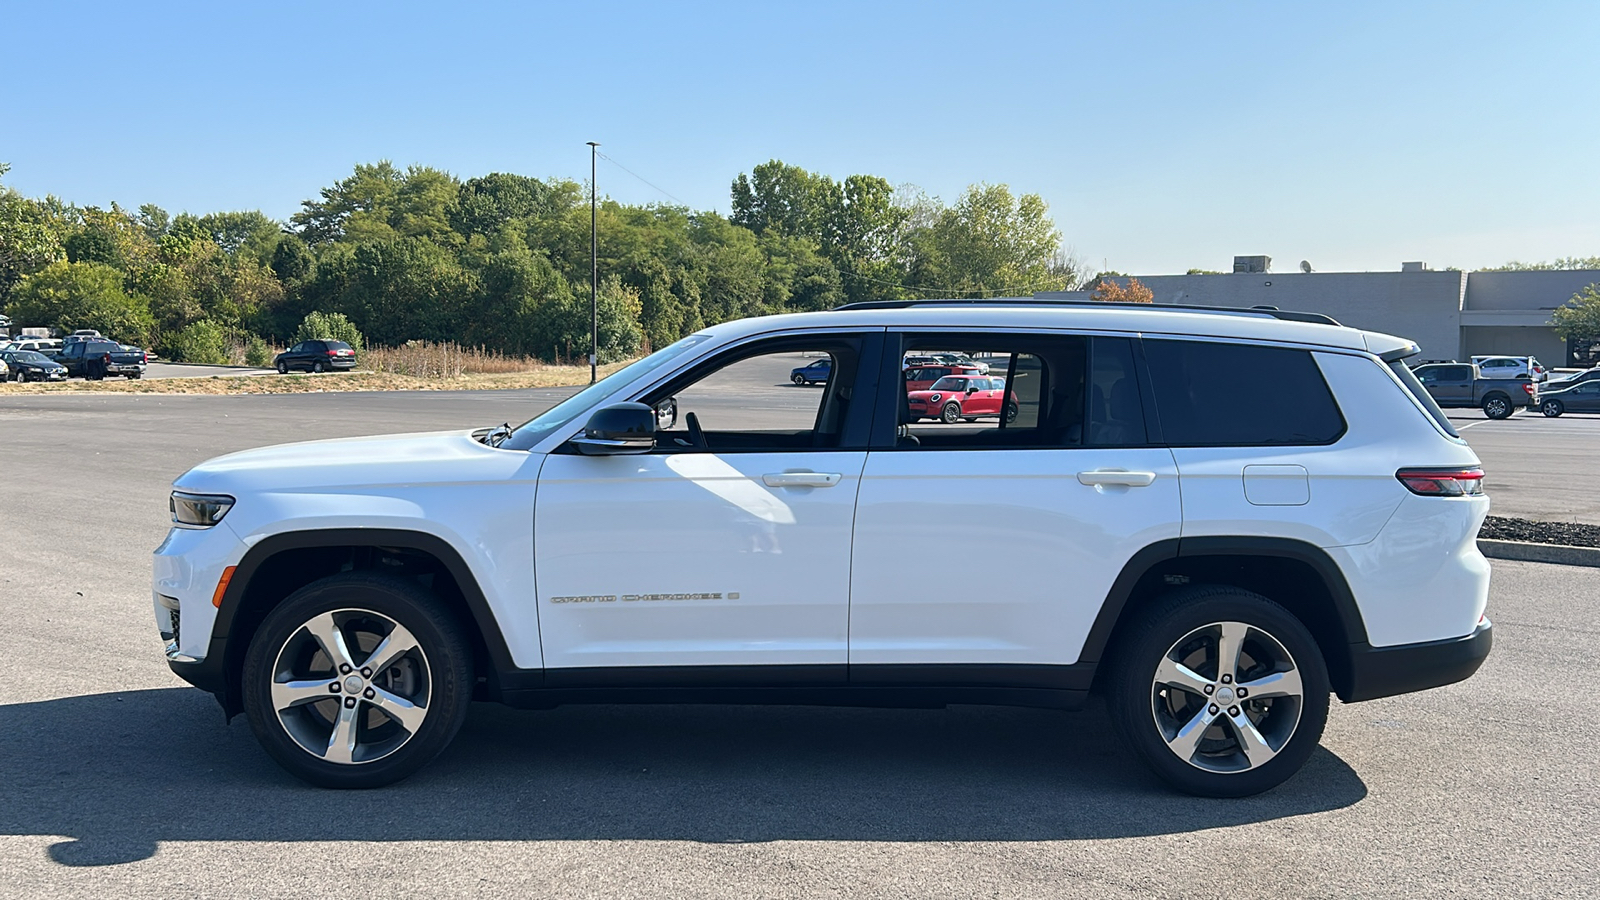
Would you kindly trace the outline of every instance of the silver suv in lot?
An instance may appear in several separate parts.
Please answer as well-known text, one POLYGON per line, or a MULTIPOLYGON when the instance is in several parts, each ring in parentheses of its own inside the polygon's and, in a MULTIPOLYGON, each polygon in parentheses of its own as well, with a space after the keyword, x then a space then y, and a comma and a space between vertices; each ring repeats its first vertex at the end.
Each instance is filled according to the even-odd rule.
POLYGON ((364 788, 400 780, 446 748, 475 698, 535 709, 571 703, 704 702, 939 706, 966 702, 1070 709, 1101 693, 1128 748, 1178 790, 1232 797, 1269 789, 1296 773, 1321 738, 1332 694, 1349 703, 1448 684, 1470 676, 1489 652, 1488 567, 1474 540, 1488 507, 1479 462, 1403 363, 1416 345, 1302 313, 1015 301, 884 303, 723 323, 666 347, 516 427, 313 442, 245 451, 204 462, 175 481, 172 530, 154 556, 154 612, 172 670, 247 718, 265 749, 289 771, 319 786, 364 788), (1010 390, 1016 414, 974 422, 912 422, 903 378, 906 356, 951 348, 982 352, 1010 390), (792 367, 825 356, 833 372, 822 390, 789 384, 792 367))

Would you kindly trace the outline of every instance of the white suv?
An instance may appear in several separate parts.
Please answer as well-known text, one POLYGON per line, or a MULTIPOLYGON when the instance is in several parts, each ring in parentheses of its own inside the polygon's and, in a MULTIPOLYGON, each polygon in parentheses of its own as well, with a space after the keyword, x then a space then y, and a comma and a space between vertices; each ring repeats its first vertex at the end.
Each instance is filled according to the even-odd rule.
POLYGON ((515 428, 312 442, 229 454, 194 468, 175 482, 172 531, 154 556, 155 613, 173 670, 247 718, 266 750, 298 777, 333 788, 384 785, 415 771, 450 743, 474 698, 539 709, 579 702, 749 702, 935 706, 968 702, 1072 709, 1099 691, 1128 745, 1175 788, 1216 797, 1259 793, 1295 773, 1321 738, 1331 691, 1347 703, 1453 683, 1473 673, 1489 651, 1488 566, 1474 540, 1488 508, 1478 461, 1401 361, 1416 345, 1301 313, 1012 301, 887 303, 723 323, 660 350, 515 428), (931 349, 984 350, 1004 375, 1017 414, 974 423, 910 423, 901 359, 931 349), (826 354, 834 372, 823 389, 789 384, 793 366, 826 354))

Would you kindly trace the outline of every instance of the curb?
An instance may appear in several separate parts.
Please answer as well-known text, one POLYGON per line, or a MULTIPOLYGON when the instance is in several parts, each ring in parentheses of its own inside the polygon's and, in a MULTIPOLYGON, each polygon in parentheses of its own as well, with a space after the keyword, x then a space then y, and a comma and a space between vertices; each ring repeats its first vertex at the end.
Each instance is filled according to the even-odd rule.
POLYGON ((1581 547, 1479 538, 1478 543, 1480 551, 1489 558, 1590 567, 1600 567, 1600 548, 1581 547))

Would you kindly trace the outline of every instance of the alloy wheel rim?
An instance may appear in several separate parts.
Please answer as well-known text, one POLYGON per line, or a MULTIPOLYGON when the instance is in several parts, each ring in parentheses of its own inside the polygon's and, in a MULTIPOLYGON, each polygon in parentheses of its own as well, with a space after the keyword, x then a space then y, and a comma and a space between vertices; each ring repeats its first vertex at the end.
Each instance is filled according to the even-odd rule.
POLYGON ((271 704, 280 726, 304 751, 326 762, 343 765, 361 765, 384 759, 399 750, 416 734, 427 717, 431 695, 431 669, 426 655, 411 632, 388 616, 368 610, 346 608, 322 613, 301 624, 283 643, 274 663, 271 687, 271 704))
POLYGON ((1506 406, 1505 401, 1494 400, 1490 402, 1488 409, 1492 415, 1499 415, 1505 410, 1506 406))
POLYGON ((1168 750, 1189 765, 1210 772, 1228 774, 1254 770, 1271 761, 1291 740, 1304 710, 1304 691, 1298 666, 1281 641, 1257 626, 1226 620, 1199 627, 1180 638, 1162 655, 1151 683, 1153 721, 1168 750))

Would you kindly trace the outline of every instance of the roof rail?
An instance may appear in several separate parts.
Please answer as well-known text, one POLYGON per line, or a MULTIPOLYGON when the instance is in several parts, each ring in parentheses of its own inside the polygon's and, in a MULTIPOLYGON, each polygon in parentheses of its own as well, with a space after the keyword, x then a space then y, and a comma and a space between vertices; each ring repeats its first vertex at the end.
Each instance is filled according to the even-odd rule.
POLYGON ((1082 300, 1015 298, 950 298, 943 299, 865 301, 833 307, 834 311, 900 309, 922 306, 1046 306, 1088 308, 1112 308, 1146 310, 1156 309, 1229 315, 1246 315, 1275 318, 1280 320, 1339 326, 1339 322, 1325 314, 1282 310, 1270 306, 1245 307, 1216 307, 1190 304, 1134 303, 1082 300))

